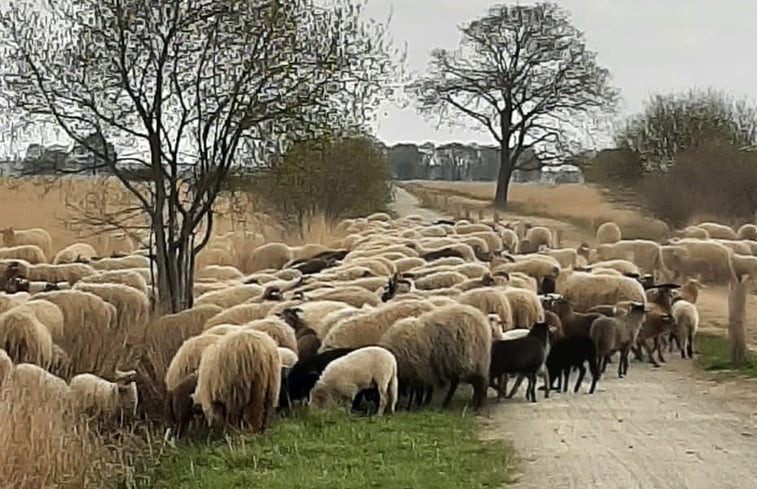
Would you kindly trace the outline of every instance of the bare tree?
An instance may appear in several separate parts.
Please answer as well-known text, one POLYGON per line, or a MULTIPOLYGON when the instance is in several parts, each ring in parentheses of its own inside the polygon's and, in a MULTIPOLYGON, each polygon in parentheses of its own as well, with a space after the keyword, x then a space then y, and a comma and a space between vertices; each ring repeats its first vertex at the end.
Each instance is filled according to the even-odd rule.
POLYGON ((434 49, 427 74, 409 86, 419 112, 450 124, 458 123, 459 118, 475 121, 475 127, 487 130, 500 145, 500 161, 495 202, 506 205, 511 174, 523 163, 519 159, 527 149, 533 148, 541 160, 547 162, 565 153, 575 140, 565 133, 571 129, 585 132, 581 122, 590 122, 590 116, 614 109, 619 93, 610 86, 610 73, 596 63, 596 54, 587 49, 581 32, 571 25, 567 12, 552 3, 538 3, 534 5, 498 5, 491 8, 487 15, 460 27, 462 39, 458 49, 452 52, 444 49, 434 49))
POLYGON ((100 225, 118 227, 145 216, 153 237, 160 310, 173 312, 192 306, 194 257, 207 244, 213 228, 213 205, 233 167, 260 165, 295 140, 364 125, 378 96, 386 94, 386 79, 396 80, 393 49, 385 37, 385 25, 362 21, 361 8, 346 0, 334 0, 329 8, 305 0, 47 0, 43 9, 33 0, 13 2, 0 18, 0 42, 3 48, 2 83, 6 113, 17 120, 24 118, 31 124, 52 123, 75 143, 89 150, 132 196, 137 204, 101 217, 100 225), (107 139, 120 145, 119 152, 108 151, 107 139))

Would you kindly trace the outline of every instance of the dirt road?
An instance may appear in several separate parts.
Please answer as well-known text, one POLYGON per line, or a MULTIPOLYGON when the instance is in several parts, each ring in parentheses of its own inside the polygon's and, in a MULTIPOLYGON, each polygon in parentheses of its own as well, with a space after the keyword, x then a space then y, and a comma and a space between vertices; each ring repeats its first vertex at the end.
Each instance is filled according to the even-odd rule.
MULTIPOLYGON (((682 360, 674 354, 667 354, 668 363, 658 370, 647 364, 631 363, 627 379, 617 379, 617 362, 610 364, 594 395, 587 395, 588 384, 586 380, 580 393, 554 394, 546 401, 540 391, 538 404, 526 403, 521 392, 513 399, 491 407, 484 419, 483 438, 502 438, 512 441, 521 459, 519 480, 512 489, 714 489, 736 489, 757 488, 757 383, 743 380, 716 383, 705 379, 694 368, 691 361, 682 360)), ((395 208, 400 215, 419 214, 431 220, 440 216, 435 212, 418 208, 416 198, 399 188, 395 208)), ((710 307, 703 308, 703 323, 717 319, 706 316, 722 309, 712 296, 710 307)))
POLYGON ((434 220, 450 216, 444 216, 438 212, 433 210, 421 207, 417 198, 404 189, 396 185, 395 190, 395 200, 390 207, 398 216, 403 217, 413 214, 418 215, 429 221, 434 221, 434 220))

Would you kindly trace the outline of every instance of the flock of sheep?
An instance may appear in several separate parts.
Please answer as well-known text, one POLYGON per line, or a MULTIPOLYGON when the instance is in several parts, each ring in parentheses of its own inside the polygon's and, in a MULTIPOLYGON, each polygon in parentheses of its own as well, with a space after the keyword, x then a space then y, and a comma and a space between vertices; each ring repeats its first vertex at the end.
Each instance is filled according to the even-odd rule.
POLYGON ((135 364, 130 371, 104 370, 90 350, 99 338, 149 324, 148 336, 159 337, 167 360, 160 390, 166 423, 178 437, 201 415, 211 425, 264 432, 275 413, 302 402, 316 409, 336 405, 352 410, 369 403, 379 415, 395 410, 402 397, 406 409, 429 405, 436 388, 447 387, 442 406, 448 406, 460 382, 472 385, 474 407, 484 406, 490 386, 509 399, 527 379, 526 398, 536 402, 537 377, 542 377, 545 398, 553 388, 566 392, 571 372, 578 370, 577 393, 588 368, 591 378, 590 394, 616 352, 620 378, 628 373, 630 354, 659 366, 665 352, 678 348, 682 357, 692 357, 699 317, 695 303, 702 285, 757 273, 757 227, 747 224, 737 231, 711 222, 686 228, 664 243, 642 240, 623 240, 618 225, 609 222, 598 227, 596 245, 562 249, 556 231, 523 222, 424 221, 416 215, 398 219, 379 213, 364 218, 343 220, 337 228, 343 238, 335 247, 312 245, 293 247, 278 242, 246 246, 247 237, 232 233, 215 237, 198 259, 193 308, 176 314, 151 317, 151 303, 159 292, 150 285, 150 260, 131 243, 111 258, 99 258, 91 245, 76 243, 52 255, 50 236, 43 229, 4 230, 0 259, 0 388, 50 391, 79 412, 106 419, 137 415, 142 389, 135 364), (236 267, 223 261, 236 256, 236 267), (509 376, 517 378, 507 393, 509 376))

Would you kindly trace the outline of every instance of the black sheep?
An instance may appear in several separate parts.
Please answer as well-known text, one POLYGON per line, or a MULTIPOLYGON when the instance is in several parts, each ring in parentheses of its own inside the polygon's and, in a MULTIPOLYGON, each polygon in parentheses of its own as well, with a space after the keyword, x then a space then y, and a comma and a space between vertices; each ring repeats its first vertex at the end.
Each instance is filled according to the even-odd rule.
MULTIPOLYGON (((544 365, 546 358, 546 348, 549 332, 549 325, 543 322, 534 325, 525 337, 511 340, 500 340, 493 342, 491 350, 490 379, 499 378, 497 400, 501 399, 506 383, 505 379, 507 374, 523 374, 528 380, 526 398, 536 403, 536 373, 544 371, 544 365)), ((547 377, 545 392, 545 397, 549 397, 549 381, 547 377)), ((507 397, 510 398, 519 384, 516 385, 507 397)))
POLYGON ((167 424, 173 427, 176 439, 180 438, 189 423, 196 414, 201 414, 202 410, 194 404, 192 397, 197 385, 197 373, 195 372, 186 376, 173 391, 167 394, 164 403, 164 418, 167 424))
POLYGON ((596 348, 594 342, 590 337, 578 336, 569 336, 557 340, 551 347, 546 363, 551 385, 556 379, 558 382, 557 391, 567 392, 571 369, 575 366, 579 371, 579 375, 573 392, 578 392, 586 372, 585 362, 589 363, 589 370, 592 376, 592 383, 588 393, 594 393, 599 375, 596 348))

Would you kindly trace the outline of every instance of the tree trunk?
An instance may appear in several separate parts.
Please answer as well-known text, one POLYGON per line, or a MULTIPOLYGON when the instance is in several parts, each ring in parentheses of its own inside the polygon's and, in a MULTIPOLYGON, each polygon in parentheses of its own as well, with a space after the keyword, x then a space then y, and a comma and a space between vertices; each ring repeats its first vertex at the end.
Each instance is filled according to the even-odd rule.
POLYGON ((748 276, 742 276, 735 280, 732 279, 729 288, 728 300, 729 314, 729 333, 730 355, 733 366, 738 368, 745 362, 747 355, 745 324, 746 305, 748 290, 748 276))
POLYGON ((500 162, 494 201, 495 206, 500 207, 505 207, 508 201, 509 187, 513 169, 510 154, 510 149, 506 140, 500 144, 500 162))

